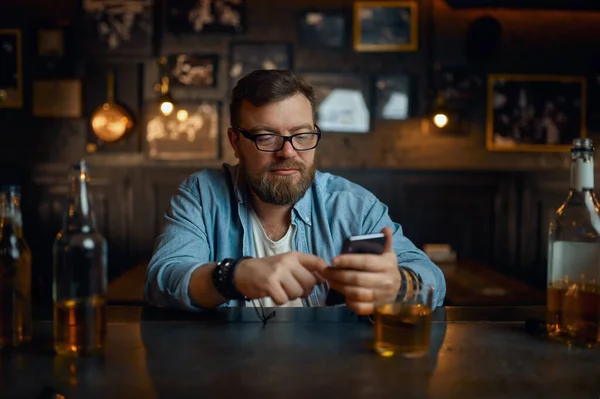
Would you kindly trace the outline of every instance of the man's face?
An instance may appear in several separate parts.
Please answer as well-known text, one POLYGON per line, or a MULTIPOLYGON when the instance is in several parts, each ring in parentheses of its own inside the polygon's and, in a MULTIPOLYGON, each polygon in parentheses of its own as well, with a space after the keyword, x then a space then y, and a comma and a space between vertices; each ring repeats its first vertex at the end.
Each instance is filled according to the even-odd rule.
MULTIPOLYGON (((244 175, 250 188, 262 202, 278 205, 292 205, 300 199, 313 182, 316 169, 314 158, 316 149, 305 151, 295 151, 290 142, 286 142, 283 148, 276 152, 267 152, 259 151, 254 142, 244 137, 238 132, 229 130, 229 136, 235 155, 240 161, 240 170, 244 175)), ((298 94, 279 102, 270 103, 260 107, 255 107, 246 101, 242 104, 240 115, 240 127, 252 134, 278 134, 284 136, 315 131, 312 109, 309 101, 304 95, 298 94)))

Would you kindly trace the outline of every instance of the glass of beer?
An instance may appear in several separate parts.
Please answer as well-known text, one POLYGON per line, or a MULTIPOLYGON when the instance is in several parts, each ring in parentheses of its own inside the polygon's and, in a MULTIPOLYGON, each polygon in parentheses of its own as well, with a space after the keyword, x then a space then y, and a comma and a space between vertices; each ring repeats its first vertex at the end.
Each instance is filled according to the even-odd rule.
POLYGON ((374 315, 375 335, 374 347, 376 352, 383 357, 390 357, 396 355, 412 358, 424 356, 428 353, 430 345, 432 309, 434 287, 429 285, 423 285, 418 288, 390 299, 376 302, 374 315))

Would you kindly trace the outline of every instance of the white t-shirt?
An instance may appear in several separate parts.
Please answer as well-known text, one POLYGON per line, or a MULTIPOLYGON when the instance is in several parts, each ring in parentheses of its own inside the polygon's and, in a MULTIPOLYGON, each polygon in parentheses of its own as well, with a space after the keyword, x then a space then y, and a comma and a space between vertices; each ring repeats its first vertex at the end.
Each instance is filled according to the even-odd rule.
MULTIPOLYGON (((274 241, 269 238, 265 232, 256 213, 251 208, 250 212, 251 228, 255 249, 255 254, 257 258, 276 255, 292 251, 292 244, 295 230, 295 226, 291 223, 286 234, 280 240, 274 241)), ((300 297, 283 305, 279 305, 282 307, 301 307, 304 305, 300 297)), ((270 297, 260 298, 260 301, 263 307, 277 307, 277 306, 270 297)), ((246 306, 253 306, 252 301, 247 301, 246 306)))

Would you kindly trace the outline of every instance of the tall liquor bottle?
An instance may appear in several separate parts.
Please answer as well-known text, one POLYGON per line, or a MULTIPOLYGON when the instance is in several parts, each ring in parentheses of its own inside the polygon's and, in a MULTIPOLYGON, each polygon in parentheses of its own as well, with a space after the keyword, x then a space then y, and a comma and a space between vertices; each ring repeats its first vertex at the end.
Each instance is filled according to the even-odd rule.
POLYGON ((31 264, 32 260, 31 251, 23 235, 22 216, 20 205, 20 188, 16 186, 5 186, 0 191, 0 348, 7 347, 17 347, 30 341, 32 336, 31 291, 31 264))
POLYGON ((571 344, 591 347, 600 343, 600 206, 594 192, 594 169, 592 140, 588 139, 574 139, 571 154, 571 181, 569 193, 565 201, 558 209, 549 229, 547 312, 547 332, 551 338, 571 344))
POLYGON ((102 353, 105 345, 107 321, 106 316, 107 266, 107 248, 106 241, 97 229, 89 187, 89 172, 85 162, 81 161, 71 168, 70 179, 71 188, 67 208, 64 214, 62 230, 57 235, 53 249, 53 260, 54 348, 57 354, 78 356, 102 353))

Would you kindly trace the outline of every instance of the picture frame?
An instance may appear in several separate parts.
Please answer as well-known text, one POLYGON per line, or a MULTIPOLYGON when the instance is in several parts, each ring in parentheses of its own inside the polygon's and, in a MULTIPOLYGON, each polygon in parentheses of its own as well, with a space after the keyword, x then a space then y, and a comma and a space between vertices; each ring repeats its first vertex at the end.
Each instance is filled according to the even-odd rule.
POLYGON ((206 34, 243 34, 246 30, 246 0, 206 0, 202 1, 194 0, 163 0, 164 24, 168 32, 175 35, 206 34))
POLYGON ((418 50, 418 2, 414 1, 355 1, 354 6, 353 41, 354 50, 360 52, 406 52, 418 50))
POLYGON ((74 76, 74 70, 76 67, 76 62, 73 51, 75 50, 77 39, 74 29, 73 22, 69 20, 47 20, 39 23, 36 30, 35 41, 35 61, 31 66, 31 73, 34 78, 44 78, 49 79, 64 78, 66 79, 74 76))
POLYGON ((153 4, 154 0, 124 0, 120 1, 110 0, 80 0, 82 13, 83 41, 83 47, 86 54, 93 56, 113 56, 140 57, 153 56, 153 39, 154 31, 153 4))
POLYGON ((347 47, 349 29, 348 28, 348 20, 346 12, 342 11, 326 10, 311 10, 302 10, 298 15, 298 44, 303 47, 333 49, 343 49, 347 47))
POLYGON ((33 82, 32 111, 34 117, 65 118, 80 118, 82 115, 82 84, 80 79, 40 79, 33 82))
POLYGON ((289 70, 293 69, 293 59, 292 55, 291 44, 286 42, 233 42, 230 47, 229 80, 229 88, 233 89, 240 78, 255 70, 264 69, 282 69, 289 70))
POLYGON ((317 123, 323 132, 338 133, 365 134, 371 132, 371 91, 369 79, 360 74, 324 72, 302 72, 298 74, 314 88, 317 111, 317 123))
POLYGON ((158 106, 147 109, 146 116, 145 143, 148 155, 150 159, 179 161, 186 160, 215 160, 219 158, 220 144, 221 103, 217 101, 202 101, 196 102, 177 103, 174 112, 167 117, 161 114, 158 106), (184 113, 188 116, 184 119, 180 113, 184 113))
POLYGON ((414 86, 410 75, 406 74, 381 74, 376 76, 374 81, 375 107, 374 113, 377 120, 405 120, 410 118, 414 109, 414 86))
POLYGON ((217 86, 218 68, 219 55, 212 54, 180 53, 167 56, 167 62, 169 75, 169 84, 174 87, 197 88, 209 88, 217 86))
POLYGON ((0 108, 9 108, 18 109, 23 107, 23 85, 22 62, 22 31, 19 29, 0 29, 0 108))
POLYGON ((488 76, 487 100, 486 148, 491 151, 570 151, 573 138, 586 138, 586 78, 579 76, 540 75, 519 74, 493 74, 488 76))

